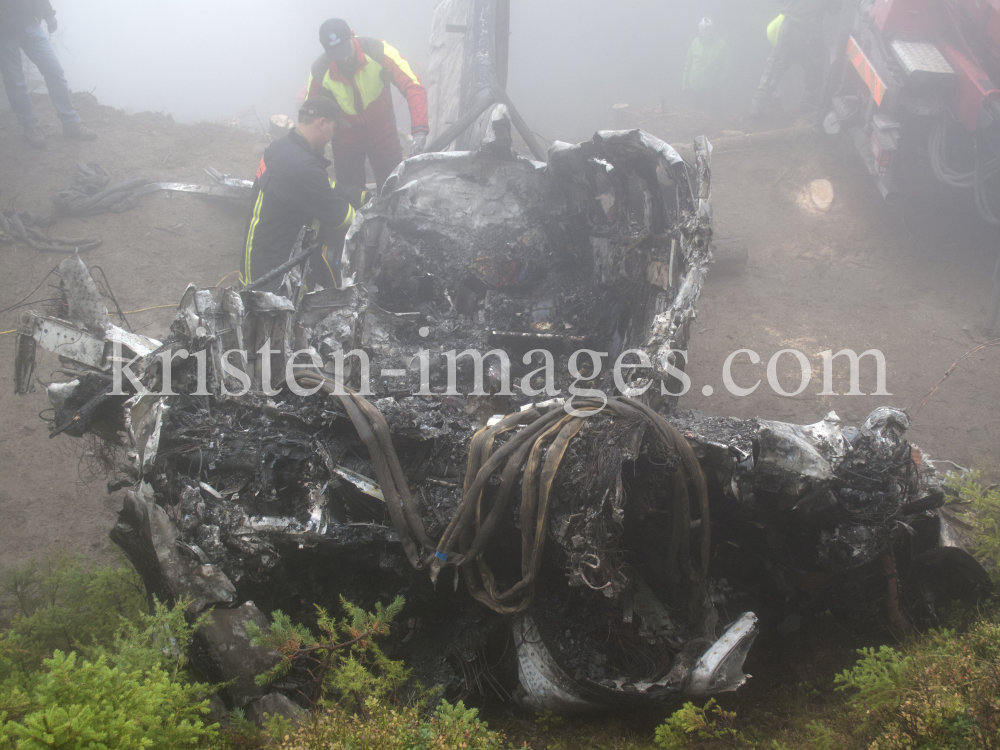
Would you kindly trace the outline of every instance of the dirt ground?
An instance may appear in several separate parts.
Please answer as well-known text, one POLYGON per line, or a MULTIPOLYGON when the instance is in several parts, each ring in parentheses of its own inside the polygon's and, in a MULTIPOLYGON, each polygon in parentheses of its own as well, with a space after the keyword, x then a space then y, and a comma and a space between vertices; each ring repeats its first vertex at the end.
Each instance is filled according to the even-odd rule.
MULTIPOLYGON (((1000 347, 986 349, 959 367, 922 409, 915 406, 961 355, 988 338, 981 331, 999 239, 962 205, 914 199, 892 207, 883 202, 846 140, 812 137, 757 150, 739 149, 717 153, 714 160, 714 209, 718 242, 746 246, 750 262, 740 273, 711 273, 700 301, 690 352, 691 389, 680 405, 707 413, 811 423, 833 410, 847 423, 860 424, 874 407, 885 404, 910 409, 913 419, 911 437, 934 458, 994 470, 1000 465, 1000 347), (821 350, 876 349, 885 354, 889 396, 822 396, 821 350), (795 398, 776 395, 766 380, 767 360, 782 349, 797 349, 809 357, 813 382, 795 398), (722 381, 723 362, 737 349, 752 349, 762 358, 754 367, 744 355, 733 367, 733 378, 744 387, 763 381, 751 397, 729 395, 722 381), (809 181, 829 179, 836 194, 829 213, 810 212, 800 201, 809 181)), ((128 116, 78 94, 78 110, 101 138, 85 143, 63 140, 48 101, 39 101, 37 109, 51 137, 46 151, 29 150, 11 113, 0 115, 0 201, 6 206, 48 213, 52 193, 71 184, 76 162, 99 163, 116 182, 140 175, 163 181, 206 182, 201 169, 210 166, 238 177, 252 178, 261 146, 252 134, 216 125, 180 126, 164 115, 145 113, 128 116)), ((188 283, 212 286, 237 269, 247 208, 188 195, 160 193, 144 196, 130 212, 58 221, 59 236, 102 236, 106 243, 86 256, 86 263, 102 267, 122 308, 135 328, 156 336, 168 328, 173 308, 188 283)), ((10 387, 0 389, 0 573, 31 558, 62 550, 104 559, 112 553, 107 535, 122 501, 105 490, 104 479, 92 477, 83 443, 62 435, 52 440, 38 414, 49 406, 41 384, 33 394, 17 398, 10 387)), ((18 245, 3 245, 0 310, 21 302, 40 283, 32 301, 50 298, 52 278, 44 279, 61 258, 18 245)), ((656 135, 680 144, 699 131, 724 138, 726 129, 744 129, 741 123, 719 124, 682 113, 665 114, 643 123, 656 135)), ((777 371, 784 390, 795 391, 800 366, 785 354, 777 371)), ((0 335, 4 365, 12 375, 15 336, 0 335)), ((56 360, 41 354, 36 376, 47 383, 56 360)), ((18 309, 0 313, 1 331, 16 328, 18 309)), ((833 389, 846 392, 846 362, 837 365, 833 389)), ((862 391, 875 390, 872 367, 862 366, 862 391)))
MULTIPOLYGON (((27 147, 12 112, 0 117, 0 200, 3 206, 40 213, 51 212, 50 195, 72 184, 77 162, 93 162, 105 168, 114 183, 141 175, 161 181, 209 183, 202 169, 209 166, 238 177, 252 178, 260 157, 254 135, 217 125, 178 126, 168 115, 145 113, 130 116, 99 104, 90 96, 77 94, 74 100, 83 120, 101 136, 91 143, 64 139, 49 101, 36 99, 36 109, 49 136, 48 148, 38 152, 27 147)), ((129 314, 133 328, 157 337, 167 331, 175 305, 189 282, 210 287, 238 268, 247 209, 189 194, 160 192, 142 197, 132 210, 93 217, 60 219, 56 225, 59 236, 104 238, 104 245, 84 256, 86 264, 101 266, 123 311, 163 306, 167 308, 129 314)), ((0 394, 0 571, 59 550, 104 558, 112 554, 108 533, 121 506, 121 496, 108 497, 103 477, 92 477, 82 441, 62 436, 49 440, 47 426, 37 417, 48 405, 42 384, 28 396, 16 397, 9 377, 0 394)), ((0 310, 18 303, 41 283, 32 300, 51 298, 53 277, 42 280, 63 256, 42 254, 20 244, 0 246, 3 272, 0 282, 0 310)), ((0 335, 0 349, 7 374, 13 376, 14 334, 0 335)), ((57 359, 41 352, 35 377, 49 383, 57 359)), ((0 331, 16 328, 19 310, 0 314, 0 331)))

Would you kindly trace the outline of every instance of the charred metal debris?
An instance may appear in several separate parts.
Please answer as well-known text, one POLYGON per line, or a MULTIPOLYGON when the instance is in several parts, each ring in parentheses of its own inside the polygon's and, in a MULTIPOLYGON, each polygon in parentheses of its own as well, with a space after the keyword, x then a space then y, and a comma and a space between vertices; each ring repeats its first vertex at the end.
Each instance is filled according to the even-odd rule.
MULTIPOLYGON (((698 138, 688 164, 671 147, 639 131, 607 131, 582 144, 554 144, 545 164, 518 157, 511 151, 510 122, 499 108, 479 151, 423 155, 403 162, 378 199, 360 211, 345 244, 346 287, 302 292, 300 271, 285 276, 282 294, 188 287, 169 333, 161 342, 115 327, 78 255, 59 266, 67 303, 62 317, 26 313, 18 331, 17 389, 30 389, 36 345, 58 354, 71 380, 50 385, 53 434, 92 435, 117 458, 112 488, 130 488, 112 536, 140 571, 152 596, 190 599, 192 615, 215 607, 195 660, 211 679, 234 680, 224 694, 231 707, 271 700, 245 674, 274 656, 251 648, 239 623, 277 609, 309 621, 314 602, 335 607, 340 594, 364 606, 403 593, 408 613, 391 647, 425 684, 443 684, 453 695, 496 694, 533 708, 574 711, 737 689, 746 679, 741 666, 757 632, 755 613, 777 601, 804 613, 831 610, 848 619, 874 619, 898 630, 935 622, 938 607, 955 596, 973 598, 989 588, 985 572, 954 540, 941 513, 941 479, 926 456, 905 440, 906 414, 880 408, 859 428, 842 426, 834 413, 811 426, 677 414, 675 399, 653 387, 640 397, 574 401, 589 417, 567 414, 568 361, 580 348, 606 352, 611 363, 628 348, 645 352, 649 364, 630 371, 629 388, 662 381, 675 391, 691 321, 711 256, 710 144, 698 138), (555 394, 524 393, 525 352, 545 348, 555 357, 555 394), (504 349, 510 372, 489 355, 480 374, 469 357, 458 359, 457 396, 447 395, 447 351, 504 349), (313 397, 295 396, 281 379, 293 351, 311 349, 323 366, 299 369, 298 384, 319 389, 313 397), (269 339, 270 355, 231 363, 251 385, 247 393, 221 363, 226 350, 256 351, 269 339), (112 393, 116 361, 130 367, 150 393, 112 393), (199 384, 198 358, 174 359, 170 382, 163 382, 163 353, 203 353, 205 381, 199 384), (332 380, 339 354, 349 388, 337 393, 332 380), (358 348, 369 355, 370 378, 350 355, 358 348), (430 395, 421 395, 421 361, 426 361, 430 395)), ((589 387, 616 394, 609 368, 590 375, 589 387)), ((275 688, 294 699, 301 685, 293 675, 275 688)))
POLYGON ((99 238, 71 238, 51 236, 42 231, 53 226, 59 217, 72 216, 91 216, 111 212, 123 212, 135 206, 138 197, 157 191, 172 191, 193 193, 210 197, 244 201, 250 198, 252 182, 225 175, 212 168, 205 169, 212 185, 154 182, 147 178, 137 177, 109 185, 110 177, 99 165, 92 163, 78 163, 73 184, 52 196, 53 212, 51 216, 38 215, 28 211, 19 212, 10 208, 0 212, 0 243, 20 242, 39 252, 50 253, 83 253, 98 248, 104 241, 99 238))

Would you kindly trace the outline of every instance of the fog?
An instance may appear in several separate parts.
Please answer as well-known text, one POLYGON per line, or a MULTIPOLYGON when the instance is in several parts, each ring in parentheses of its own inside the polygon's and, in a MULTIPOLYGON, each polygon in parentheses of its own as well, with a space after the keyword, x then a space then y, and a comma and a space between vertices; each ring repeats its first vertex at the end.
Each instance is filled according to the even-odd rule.
MULTIPOLYGON (((432 14, 438 0, 344 0, 340 2, 236 0, 53 0, 61 26, 52 39, 74 90, 91 91, 102 103, 131 112, 160 110, 183 122, 241 119, 247 126, 266 121, 274 113, 294 114, 296 96, 305 85, 311 63, 322 50, 316 37, 320 22, 331 16, 345 17, 358 35, 385 38, 422 73, 427 60, 432 14)), ((710 16, 733 50, 734 66, 729 97, 734 108, 745 108, 769 51, 764 29, 780 5, 774 0, 512 0, 509 93, 532 128, 546 137, 579 140, 608 125, 611 105, 618 102, 643 105, 675 100, 679 96, 684 57, 702 16, 710 16)))

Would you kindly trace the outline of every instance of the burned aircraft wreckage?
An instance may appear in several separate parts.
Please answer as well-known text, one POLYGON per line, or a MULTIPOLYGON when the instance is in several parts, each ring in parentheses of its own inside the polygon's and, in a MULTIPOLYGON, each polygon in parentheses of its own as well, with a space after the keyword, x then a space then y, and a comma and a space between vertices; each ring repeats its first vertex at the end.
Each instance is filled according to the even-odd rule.
MULTIPOLYGON (((569 711, 733 690, 746 680, 741 667, 756 634, 754 608, 772 598, 900 628, 934 622, 936 608, 953 595, 972 597, 988 584, 979 565, 958 546, 941 514, 941 476, 905 437, 906 414, 879 408, 860 428, 842 427, 834 413, 812 426, 678 414, 674 398, 695 306, 711 259, 711 146, 698 138, 687 162, 672 147, 639 131, 600 132, 589 143, 553 145, 546 164, 515 155, 503 107, 498 109, 478 151, 426 154, 403 162, 378 199, 362 209, 346 240, 346 286, 302 293, 298 272, 284 278, 284 293, 188 287, 168 336, 157 342, 114 326, 78 255, 60 265, 66 305, 55 315, 25 314, 18 332, 17 386, 30 388, 36 344, 59 355, 71 380, 49 386, 54 432, 95 436, 102 451, 117 458, 115 486, 129 489, 112 537, 140 571, 150 593, 163 600, 189 599, 192 614, 215 608, 195 661, 210 679, 231 679, 237 658, 266 664, 268 654, 254 654, 238 624, 278 609, 308 622, 316 602, 336 611, 340 595, 365 606, 403 594, 407 609, 390 646, 425 684, 443 684, 452 695, 494 692, 533 708, 569 711), (112 372, 124 361, 149 393, 113 394, 112 372), (296 381, 315 395, 294 395, 283 375, 293 351, 310 350, 296 381), (504 350, 509 359, 459 357, 449 384, 447 352, 504 350), (551 352, 555 383, 546 393, 539 349, 551 352), (611 364, 627 349, 633 367, 616 383, 611 364), (162 362, 183 349, 200 357, 174 358, 167 383, 162 362), (580 350, 606 353, 599 371, 580 350), (232 348, 252 353, 242 359, 222 360, 232 348), (604 403, 581 388, 616 394, 604 403), (337 363, 348 388, 336 392, 337 363)), ((261 699, 259 687, 236 679, 225 693, 233 706, 261 699)), ((294 698, 300 686, 291 678, 275 687, 294 698)))

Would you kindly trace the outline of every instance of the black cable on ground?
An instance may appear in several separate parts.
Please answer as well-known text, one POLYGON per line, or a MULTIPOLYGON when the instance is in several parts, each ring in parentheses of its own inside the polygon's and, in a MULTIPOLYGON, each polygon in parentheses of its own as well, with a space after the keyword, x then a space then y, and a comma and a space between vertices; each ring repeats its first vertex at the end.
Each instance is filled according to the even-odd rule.
POLYGON ((0 310, 0 314, 6 313, 24 305, 31 296, 36 293, 48 278, 51 275, 56 272, 57 268, 52 268, 33 290, 20 301, 9 307, 0 310))

